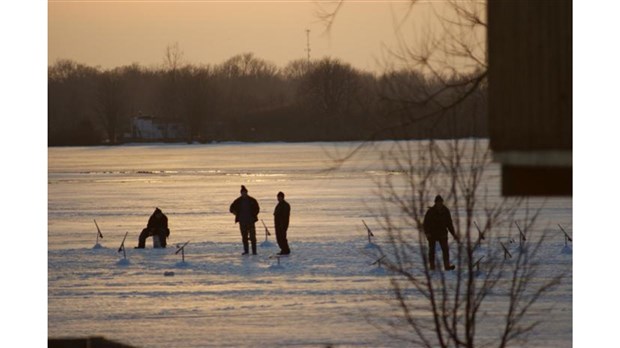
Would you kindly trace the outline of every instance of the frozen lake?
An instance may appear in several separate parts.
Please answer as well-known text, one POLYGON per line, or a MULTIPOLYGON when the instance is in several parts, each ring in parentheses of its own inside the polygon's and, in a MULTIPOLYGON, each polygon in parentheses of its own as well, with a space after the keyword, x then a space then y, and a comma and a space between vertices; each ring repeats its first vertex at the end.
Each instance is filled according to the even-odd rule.
MULTIPOLYGON (((395 311, 386 302, 390 277, 374 265, 365 247, 367 242, 362 218, 373 227, 380 245, 384 236, 375 221, 382 202, 376 193, 375 179, 394 174, 380 161, 381 151, 391 144, 386 142, 363 150, 359 155, 336 170, 325 170, 333 164, 329 155, 348 153, 357 143, 337 143, 174 145, 168 144, 97 147, 48 148, 48 337, 100 336, 141 347, 266 346, 402 346, 403 342, 386 335, 369 323, 393 318, 395 311), (279 250, 273 244, 260 246, 256 257, 243 257, 238 228, 228 210, 230 204, 239 194, 240 185, 245 185, 262 207, 258 218, 263 219, 273 233, 273 213, 277 191, 283 191, 292 208, 291 223, 288 234, 293 255, 279 264, 267 256, 279 250), (188 241, 184 264, 173 248, 152 250, 147 240, 147 250, 134 250, 139 234, 155 207, 162 209, 169 219, 171 246, 188 241), (116 250, 127 231, 127 263, 116 250), (94 218, 103 232, 102 248, 94 249, 96 231, 94 218), (164 276, 164 272, 174 272, 174 276, 164 276)), ((549 267, 571 272, 564 283, 545 300, 559 304, 553 311, 544 313, 545 324, 535 331, 530 346, 570 346, 572 339, 572 254, 560 253, 565 242, 559 233, 543 247, 549 255, 549 267)), ((560 224, 572 234, 572 199, 547 199, 536 229, 543 231, 560 224)), ((500 170, 493 166, 488 180, 496 180, 500 170)), ((260 221, 257 226, 259 244, 265 239, 260 221)), ((497 194, 498 185, 491 184, 492 193, 497 194)))

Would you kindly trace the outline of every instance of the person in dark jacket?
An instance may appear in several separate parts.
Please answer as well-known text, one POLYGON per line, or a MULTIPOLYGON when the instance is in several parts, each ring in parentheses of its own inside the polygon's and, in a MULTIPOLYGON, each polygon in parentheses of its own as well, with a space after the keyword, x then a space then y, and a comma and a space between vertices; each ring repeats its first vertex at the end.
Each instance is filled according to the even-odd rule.
POLYGON ((168 226, 168 219, 166 215, 157 207, 148 220, 147 227, 143 229, 139 237, 138 246, 135 248, 145 248, 145 243, 147 238, 151 236, 158 236, 160 243, 161 247, 165 248, 167 244, 166 239, 170 233, 168 226))
POLYGON ((441 247, 445 271, 446 270, 452 270, 456 267, 450 264, 449 258, 448 235, 449 231, 458 243, 458 237, 456 236, 449 209, 443 204, 443 199, 439 194, 434 199, 435 205, 429 208, 425 215, 423 224, 424 232, 429 243, 429 247, 428 256, 431 270, 435 270, 435 248, 437 241, 441 247))
POLYGON ((256 249, 256 239, 255 222, 258 221, 258 216, 260 209, 259 205, 256 199, 248 195, 248 191, 246 187, 242 185, 240 190, 241 196, 236 199, 230 206, 230 212, 235 215, 235 223, 239 223, 244 251, 241 255, 247 255, 249 252, 249 244, 248 239, 251 243, 253 256, 257 254, 256 249))
POLYGON ((274 213, 274 223, 277 242, 281 250, 277 255, 290 255, 290 250, 287 239, 287 230, 289 225, 290 211, 290 207, 289 203, 284 200, 285 196, 283 192, 278 192, 277 197, 278 203, 275 208, 274 213))

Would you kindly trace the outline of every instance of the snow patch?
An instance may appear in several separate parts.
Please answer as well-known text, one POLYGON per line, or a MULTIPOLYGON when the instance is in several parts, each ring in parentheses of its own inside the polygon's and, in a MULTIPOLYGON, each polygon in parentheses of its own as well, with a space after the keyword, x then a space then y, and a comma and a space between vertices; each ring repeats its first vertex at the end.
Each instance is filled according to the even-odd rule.
POLYGON ((276 245, 272 242, 268 240, 266 240, 259 244, 261 245, 258 246, 265 248, 270 248, 275 246, 276 245))
POLYGON ((286 268, 283 265, 279 264, 273 264, 268 267, 269 270, 274 271, 284 270, 286 268))
POLYGON ((389 274, 388 273, 388 272, 385 268, 381 267, 378 267, 374 268, 369 272, 370 274, 380 276, 389 274))

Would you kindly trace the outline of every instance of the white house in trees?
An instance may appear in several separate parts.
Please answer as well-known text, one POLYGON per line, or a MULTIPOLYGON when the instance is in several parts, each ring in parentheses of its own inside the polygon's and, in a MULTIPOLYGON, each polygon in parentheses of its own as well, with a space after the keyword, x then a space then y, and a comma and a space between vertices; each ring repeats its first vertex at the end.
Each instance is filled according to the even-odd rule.
POLYGON ((185 128, 181 123, 175 122, 170 122, 151 116, 139 116, 133 118, 132 121, 131 128, 132 138, 136 140, 148 141, 161 140, 183 140, 186 136, 186 132, 185 128))

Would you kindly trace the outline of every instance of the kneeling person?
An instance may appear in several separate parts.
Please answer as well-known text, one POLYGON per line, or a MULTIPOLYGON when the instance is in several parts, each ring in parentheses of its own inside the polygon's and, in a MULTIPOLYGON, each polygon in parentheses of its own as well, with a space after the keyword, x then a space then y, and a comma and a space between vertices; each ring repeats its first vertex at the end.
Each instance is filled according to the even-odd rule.
POLYGON ((166 240, 170 233, 168 226, 168 220, 166 215, 157 207, 148 220, 147 227, 143 229, 139 237, 138 246, 135 248, 145 248, 145 243, 147 238, 152 236, 156 236, 159 238, 160 246, 164 248, 167 246, 166 240))

